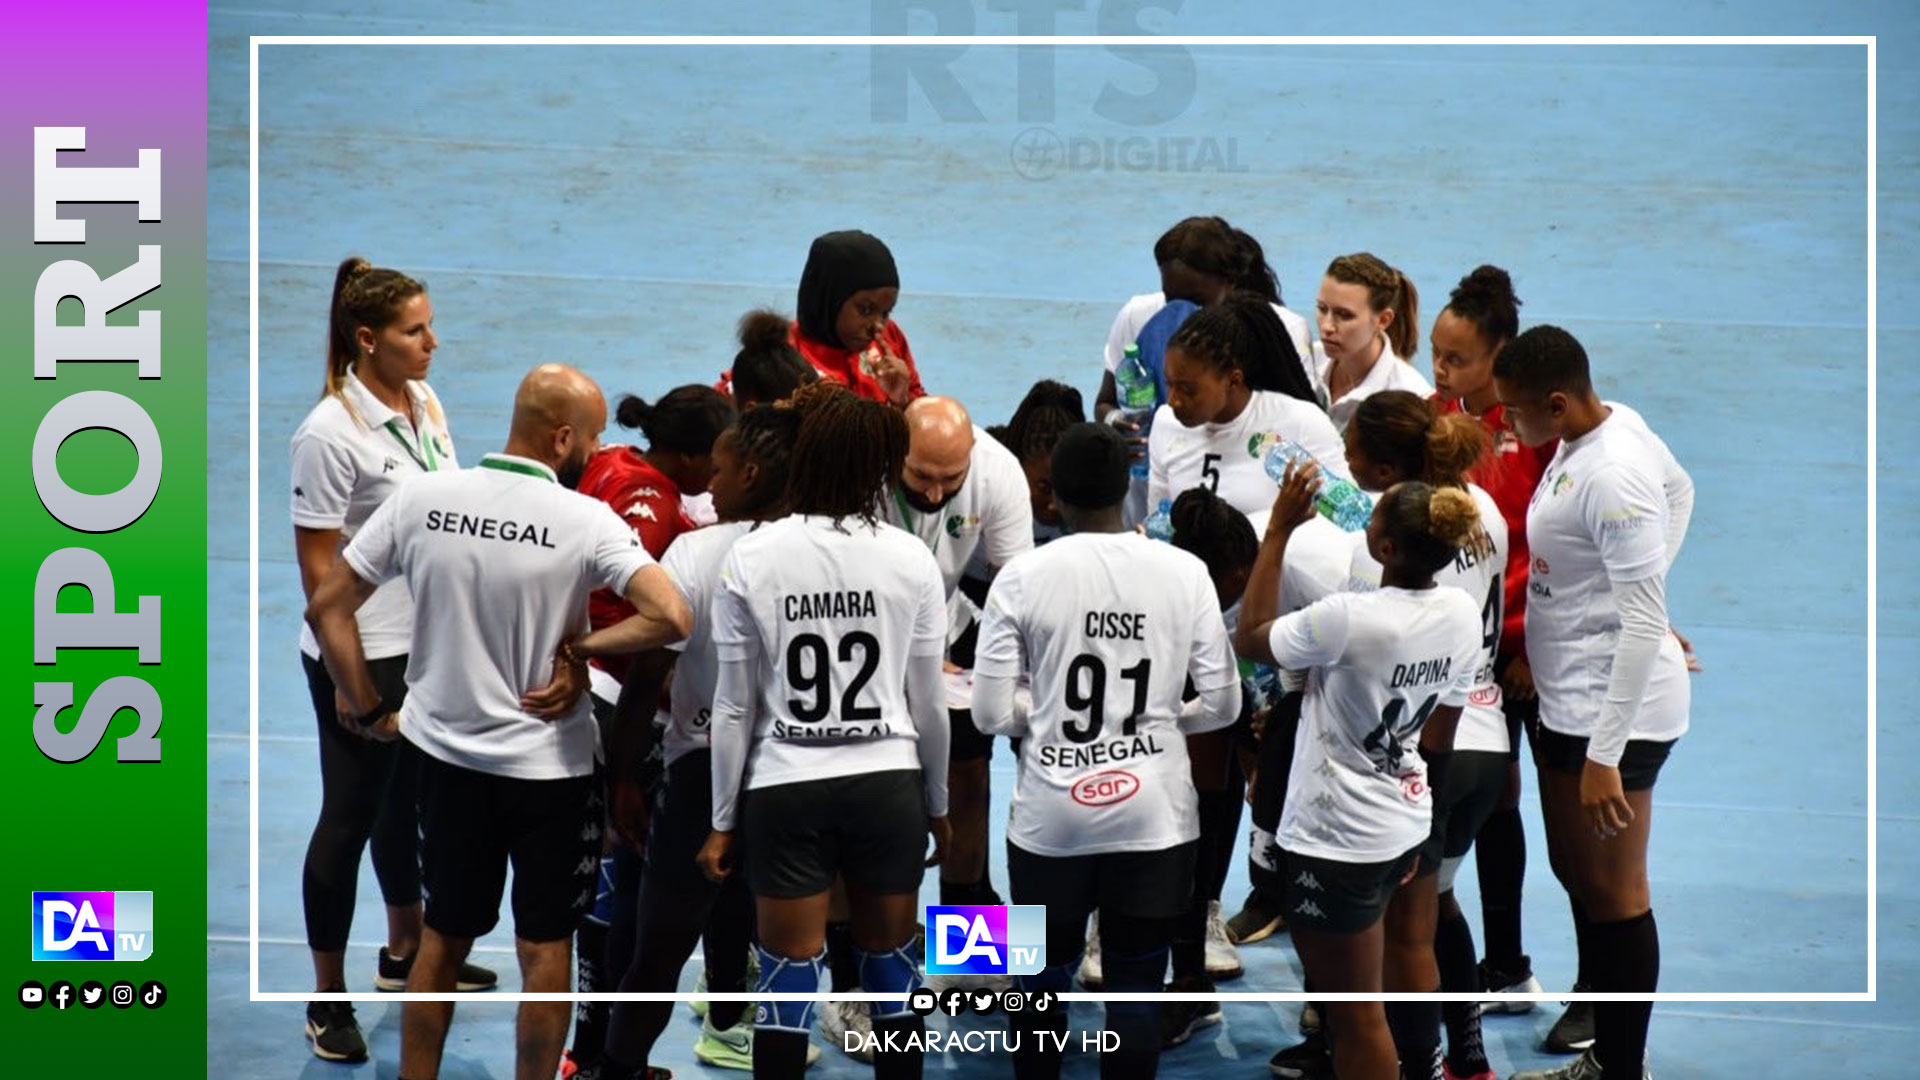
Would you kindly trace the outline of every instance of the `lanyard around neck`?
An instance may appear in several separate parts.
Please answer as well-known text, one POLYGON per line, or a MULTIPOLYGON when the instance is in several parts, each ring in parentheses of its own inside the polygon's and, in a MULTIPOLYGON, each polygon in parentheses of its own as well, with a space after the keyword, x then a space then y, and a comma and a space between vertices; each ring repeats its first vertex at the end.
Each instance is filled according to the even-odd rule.
POLYGON ((547 472, 535 466, 516 461, 493 457, 482 458, 480 467, 518 473, 553 482, 555 478, 547 472))
MULTIPOLYGON (((919 537, 917 528, 911 527, 915 520, 914 513, 907 502, 901 489, 897 483, 892 486, 892 492, 896 505, 900 512, 904 524, 908 526, 907 531, 919 537)), ((930 540, 925 537, 920 537, 930 550, 937 554, 940 531, 936 530, 934 537, 930 540)))

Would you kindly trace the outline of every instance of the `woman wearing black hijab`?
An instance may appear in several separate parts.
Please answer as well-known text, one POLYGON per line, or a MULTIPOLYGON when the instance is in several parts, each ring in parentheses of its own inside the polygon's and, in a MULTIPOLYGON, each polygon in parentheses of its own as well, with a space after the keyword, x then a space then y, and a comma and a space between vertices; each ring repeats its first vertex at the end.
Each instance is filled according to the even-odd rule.
POLYGON ((925 394, 905 336, 890 316, 899 296, 899 279, 891 253, 881 241, 865 232, 850 230, 824 234, 813 241, 798 290, 797 318, 791 333, 792 344, 824 377, 845 385, 860 397, 901 406, 925 394))

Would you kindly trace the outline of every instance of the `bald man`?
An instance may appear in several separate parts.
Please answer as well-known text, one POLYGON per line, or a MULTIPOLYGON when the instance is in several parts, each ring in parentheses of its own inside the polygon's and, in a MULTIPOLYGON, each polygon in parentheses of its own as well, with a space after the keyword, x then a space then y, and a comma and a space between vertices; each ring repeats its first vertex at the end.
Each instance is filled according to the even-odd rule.
MULTIPOLYGON (((352 711, 340 721, 374 738, 402 738, 418 767, 424 932, 407 991, 448 992, 474 941, 497 925, 509 865, 517 951, 525 991, 566 993, 573 929, 591 897, 600 851, 600 814, 593 778, 595 737, 590 707, 582 695, 585 657, 667 645, 689 632, 691 614, 668 578, 610 506, 573 491, 606 423, 606 400, 592 380, 569 366, 547 365, 532 370, 519 386, 507 447, 470 469, 433 471, 403 484, 368 520, 316 591, 307 612, 328 669, 352 711), (352 615, 380 583, 399 577, 407 581, 416 608, 405 700, 397 710, 381 699, 367 672, 352 615), (585 637, 586 595, 600 586, 625 595, 638 614, 585 637)), ((520 1004, 516 1076, 521 1080, 549 1080, 557 1067, 569 1019, 568 1002, 520 1004)), ((449 1002, 408 1002, 402 1010, 401 1079, 436 1078, 453 1009, 449 1002)))
MULTIPOLYGON (((889 521, 919 536, 936 555, 949 601, 949 661, 959 669, 971 668, 978 609, 958 589, 969 564, 983 562, 987 578, 1018 555, 1034 549, 1030 488, 1016 456, 973 422, 964 406, 949 397, 927 396, 912 402, 905 410, 910 436, 909 451, 887 507, 889 521)), ((976 730, 961 693, 953 713, 949 784, 954 839, 941 873, 941 904, 1000 904, 987 869, 987 819, 992 738, 976 730)))

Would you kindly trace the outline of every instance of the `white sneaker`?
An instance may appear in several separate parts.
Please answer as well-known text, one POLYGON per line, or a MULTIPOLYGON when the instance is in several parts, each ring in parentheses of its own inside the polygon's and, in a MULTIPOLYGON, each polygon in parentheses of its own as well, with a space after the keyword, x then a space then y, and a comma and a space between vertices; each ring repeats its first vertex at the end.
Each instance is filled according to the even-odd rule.
POLYGON ((1220 902, 1215 900, 1210 902, 1206 926, 1205 949, 1205 967, 1208 977, 1217 982, 1238 979, 1245 974, 1237 949, 1228 936, 1220 902))
POLYGON ((1084 951, 1084 955, 1079 971, 1079 981, 1082 987, 1091 991, 1099 991, 1104 984, 1099 935, 1099 914, 1096 909, 1090 920, 1084 951))
POLYGON ((926 976, 924 985, 938 995, 949 989, 972 990, 986 990, 999 994, 1012 990, 1014 980, 1009 975, 960 973, 962 974, 934 974, 926 976))
MULTIPOLYGON (((690 1009, 694 1015, 704 1021, 708 1013, 708 1001, 703 998, 688 1001, 690 1009)), ((703 994, 708 991, 708 977, 703 965, 698 975, 693 992, 703 994)))
MULTIPOLYGON (((1513 1073, 1509 1080, 1600 1080, 1602 1070, 1590 1048, 1567 1065, 1554 1068, 1513 1073)), ((1653 1080, 1653 1075, 1647 1067, 1643 1057, 1642 1080, 1653 1080)))
POLYGON ((831 1044, 856 1060, 871 1064, 874 1056, 871 1050, 872 1021, 866 1001, 840 1000, 822 1003, 818 1012, 818 1026, 823 1037, 831 1044), (857 1040, 852 1044, 859 1048, 850 1051, 845 1049, 849 1044, 845 1036, 849 1032, 855 1033, 857 1040))

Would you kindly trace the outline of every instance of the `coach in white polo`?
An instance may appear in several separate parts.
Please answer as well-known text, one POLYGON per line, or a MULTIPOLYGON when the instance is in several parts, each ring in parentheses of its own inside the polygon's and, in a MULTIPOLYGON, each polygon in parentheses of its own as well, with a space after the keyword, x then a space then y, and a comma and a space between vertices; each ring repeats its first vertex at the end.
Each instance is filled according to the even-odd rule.
MULTIPOLYGON (((595 638, 633 648, 667 645, 688 633, 691 614, 671 582, 609 505, 573 491, 607 421, 604 397, 591 379, 569 367, 548 364, 531 372, 518 388, 507 446, 471 469, 430 472, 402 485, 366 522, 316 593, 307 613, 330 672, 372 737, 403 736, 422 752, 419 796, 425 932, 407 988, 410 992, 448 992, 475 939, 496 926, 510 863, 517 951, 526 992, 567 992, 572 931, 592 892, 601 825, 591 809, 595 734, 574 637, 585 629, 587 595, 601 586, 625 595, 639 613, 595 638), (416 606, 405 699, 396 720, 370 681, 354 625, 354 611, 385 582, 405 577, 416 606)), ((436 1076, 453 1009, 449 1002, 408 1002, 402 1010, 401 1078, 427 1080, 436 1076)), ((553 1075, 571 1015, 568 1002, 520 1004, 519 1075, 553 1075)))
MULTIPOLYGON (((981 549, 989 577, 1019 554, 1033 550, 1032 502, 1025 474, 1017 458, 996 439, 972 423, 966 408, 952 398, 929 396, 915 400, 904 410, 909 429, 909 450, 886 507, 888 520, 920 538, 930 548, 939 566, 949 606, 949 660, 959 668, 971 669, 977 609, 959 591, 960 578, 981 549)), ((951 710, 949 788, 953 839, 941 872, 940 903, 992 905, 1002 902, 991 886, 987 867, 990 737, 976 729, 965 706, 951 710)))

